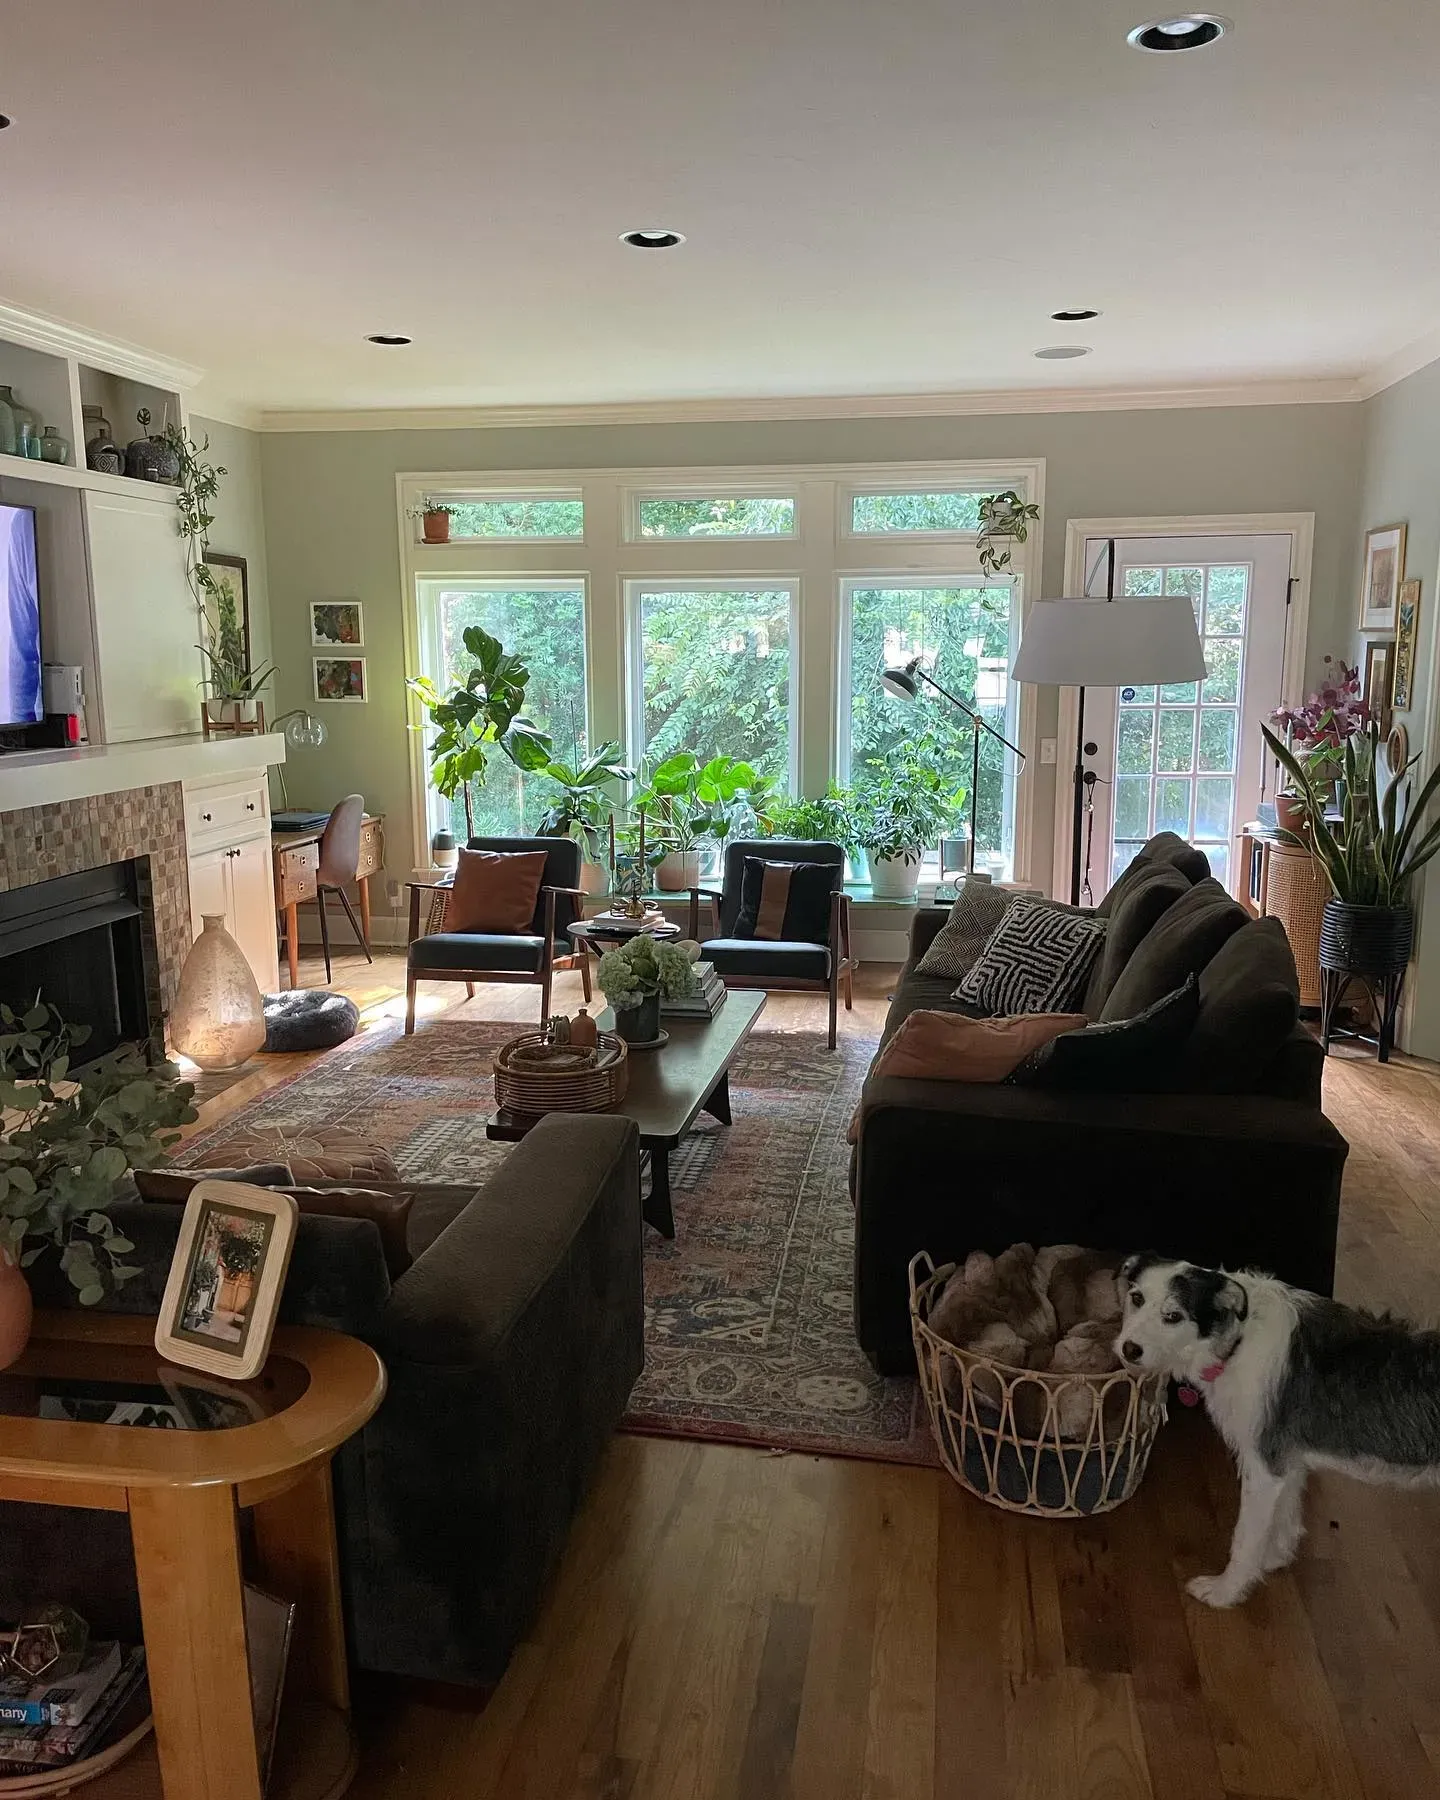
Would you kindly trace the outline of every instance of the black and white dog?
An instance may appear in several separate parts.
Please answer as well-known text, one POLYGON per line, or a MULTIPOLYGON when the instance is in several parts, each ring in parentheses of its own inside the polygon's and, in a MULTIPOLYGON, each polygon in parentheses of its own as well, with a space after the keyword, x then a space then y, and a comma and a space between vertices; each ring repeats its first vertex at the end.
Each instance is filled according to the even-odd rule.
POLYGON ((1241 1478, 1240 1510, 1225 1571, 1190 1581, 1189 1593, 1216 1608, 1237 1605, 1263 1577, 1292 1563, 1303 1535, 1303 1493, 1310 1469, 1332 1469, 1373 1482, 1440 1482, 1440 1335, 1343 1306, 1250 1271, 1229 1273, 1147 1255, 1128 1258, 1119 1272, 1126 1299, 1115 1351, 1131 1367, 1170 1374, 1199 1396, 1237 1459, 1241 1478))

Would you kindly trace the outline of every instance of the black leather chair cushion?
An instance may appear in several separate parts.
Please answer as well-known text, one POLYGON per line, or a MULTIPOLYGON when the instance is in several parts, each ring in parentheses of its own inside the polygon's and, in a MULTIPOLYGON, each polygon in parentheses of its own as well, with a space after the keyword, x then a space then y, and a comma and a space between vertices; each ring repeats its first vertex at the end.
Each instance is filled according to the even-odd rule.
POLYGON ((758 979, 798 979, 824 981, 829 977, 830 955, 826 946, 794 941, 717 938, 701 944, 701 958, 713 963, 719 976, 740 976, 758 979))
POLYGON ((538 973, 545 941, 540 936, 441 932, 417 939, 408 947, 409 970, 419 973, 430 970, 521 972, 538 973))
POLYGON ((843 865, 829 862, 806 862, 788 863, 772 857, 746 857, 742 865, 741 904, 731 932, 737 938, 765 941, 798 941, 822 945, 829 941, 832 897, 843 883, 843 865), (767 882, 779 881, 784 900, 778 932, 766 929, 767 882))

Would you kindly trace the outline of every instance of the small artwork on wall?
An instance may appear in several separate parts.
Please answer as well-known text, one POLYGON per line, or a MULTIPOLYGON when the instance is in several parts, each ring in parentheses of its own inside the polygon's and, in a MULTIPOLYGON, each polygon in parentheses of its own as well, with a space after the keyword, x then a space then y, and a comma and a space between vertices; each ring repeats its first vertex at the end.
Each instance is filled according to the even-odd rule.
POLYGON ((1363 696, 1371 720, 1378 725, 1382 738, 1388 736, 1391 720, 1392 658, 1395 645, 1390 639, 1367 643, 1365 647, 1363 696))
POLYGON ((364 642, 362 602, 345 600, 345 601, 310 602, 312 646, 318 648, 361 647, 364 642))
POLYGON ((1396 635, 1391 699, 1393 711, 1406 711, 1412 707, 1420 589, 1420 579, 1412 578, 1401 583, 1398 594, 1396 635))
POLYGON ((347 658, 317 657, 313 659, 314 701, 340 701, 365 702, 368 697, 366 682, 366 661, 364 657, 347 658))
POLYGON ((1398 592, 1404 572, 1406 545, 1406 525, 1402 523, 1370 530, 1366 535, 1360 625, 1362 631, 1394 631, 1397 620, 1398 592))

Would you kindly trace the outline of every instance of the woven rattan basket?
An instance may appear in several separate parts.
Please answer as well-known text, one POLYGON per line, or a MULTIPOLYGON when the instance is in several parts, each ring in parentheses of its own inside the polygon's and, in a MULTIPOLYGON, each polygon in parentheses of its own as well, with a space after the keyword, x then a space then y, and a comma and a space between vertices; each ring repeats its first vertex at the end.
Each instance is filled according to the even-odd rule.
POLYGON ((531 1032, 509 1041, 496 1052, 494 1063, 494 1086, 498 1106, 525 1115, 539 1115, 554 1111, 593 1112, 611 1109, 624 1099, 628 1086, 628 1052, 624 1040, 610 1032, 599 1033, 595 1063, 588 1067, 576 1067, 562 1046, 553 1069, 547 1069, 541 1057, 548 1045, 543 1033, 531 1032))
POLYGON ((910 1262, 910 1309, 920 1382, 944 1466, 961 1486, 999 1508, 1038 1517, 1076 1518, 1111 1509, 1133 1495, 1144 1473, 1157 1429, 1165 1418, 1165 1377, 1120 1369, 1105 1375, 1061 1374, 1013 1369, 948 1343, 930 1328, 927 1316, 956 1265, 935 1266, 923 1252, 910 1262))

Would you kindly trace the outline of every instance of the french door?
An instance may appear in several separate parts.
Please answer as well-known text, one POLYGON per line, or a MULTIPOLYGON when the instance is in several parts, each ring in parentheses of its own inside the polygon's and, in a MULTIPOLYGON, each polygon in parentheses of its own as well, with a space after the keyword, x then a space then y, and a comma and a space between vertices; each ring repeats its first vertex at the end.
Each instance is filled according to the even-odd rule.
MULTIPOLYGON (((1098 901, 1152 834, 1169 829, 1204 851, 1218 880, 1231 888, 1234 840, 1241 825, 1252 819, 1261 796, 1265 758, 1260 726, 1280 702, 1284 670, 1292 541, 1288 532, 1227 537, 1123 538, 1116 542, 1115 596, 1184 595, 1191 600, 1204 649, 1208 677, 1202 681, 1086 691, 1086 738, 1096 744, 1093 815, 1085 822, 1082 858, 1088 865, 1086 902, 1098 901)), ((1087 539, 1085 567, 1104 571, 1107 539, 1087 539)))

